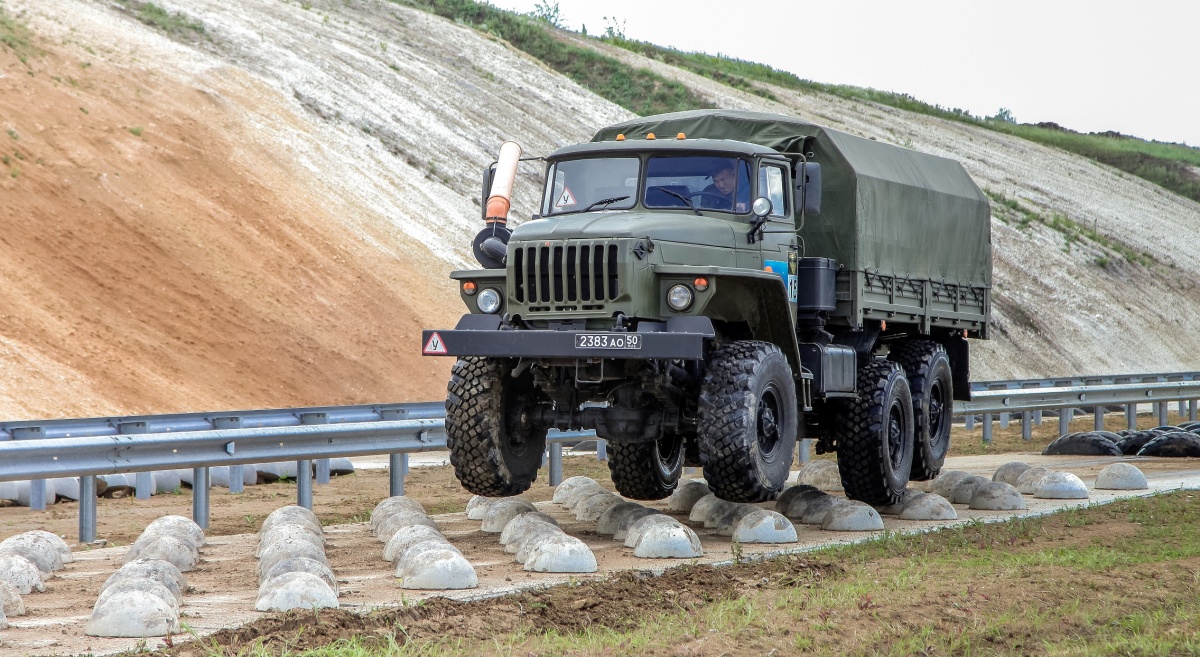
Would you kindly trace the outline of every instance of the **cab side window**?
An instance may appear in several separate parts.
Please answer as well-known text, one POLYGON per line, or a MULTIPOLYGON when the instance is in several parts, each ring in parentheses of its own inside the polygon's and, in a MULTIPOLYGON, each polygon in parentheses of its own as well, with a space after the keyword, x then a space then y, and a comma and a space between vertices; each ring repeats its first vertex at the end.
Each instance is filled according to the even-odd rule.
POLYGON ((769 216, 784 218, 790 215, 790 210, 787 206, 784 190, 784 173, 781 167, 770 165, 765 165, 760 168, 758 187, 758 196, 767 198, 771 201, 772 209, 769 216))

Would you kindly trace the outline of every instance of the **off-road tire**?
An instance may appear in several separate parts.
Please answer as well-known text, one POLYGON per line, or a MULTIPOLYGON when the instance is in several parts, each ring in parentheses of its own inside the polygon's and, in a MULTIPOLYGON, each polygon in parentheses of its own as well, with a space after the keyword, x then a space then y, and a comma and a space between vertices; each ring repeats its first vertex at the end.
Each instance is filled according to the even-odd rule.
POLYGON ((657 500, 667 498, 675 489, 683 469, 684 449, 682 436, 669 432, 658 441, 638 443, 608 443, 608 464, 613 482, 618 493, 627 498, 639 500, 657 500))
POLYGON ((1200 457, 1200 438, 1190 432, 1182 431, 1166 432, 1148 442, 1136 455, 1141 456, 1176 457, 1200 457))
POLYGON ((912 340, 893 345, 887 359, 902 366, 907 376, 912 400, 914 421, 914 452, 910 479, 914 481, 926 481, 934 479, 940 472, 950 445, 953 399, 953 379, 949 358, 942 344, 926 340, 912 340))
POLYGON ((522 410, 537 402, 539 394, 528 375, 513 379, 511 375, 513 362, 502 359, 468 357, 460 359, 453 368, 448 388, 445 425, 450 461, 462 486, 473 494, 494 497, 512 496, 526 491, 535 479, 546 445, 547 427, 521 427, 522 410))
POLYGON ((751 503, 773 499, 784 486, 791 466, 799 423, 799 412, 792 370, 782 352, 774 344, 758 341, 735 341, 712 352, 701 389, 697 436, 705 480, 717 497, 728 501, 751 503))
POLYGON ((914 424, 911 396, 905 371, 899 364, 878 357, 858 370, 858 398, 854 400, 838 400, 838 413, 835 428, 838 450, 838 466, 846 496, 879 507, 897 503, 903 495, 908 484, 913 460, 914 424))
POLYGON ((1147 443, 1161 435, 1163 433, 1155 430, 1144 430, 1130 432, 1117 444, 1123 455, 1136 455, 1147 443))
POLYGON ((1052 441, 1043 451, 1042 455, 1082 455, 1115 456, 1121 455, 1121 450, 1118 445, 1105 436, 1098 435, 1094 432, 1079 432, 1066 435, 1052 441))

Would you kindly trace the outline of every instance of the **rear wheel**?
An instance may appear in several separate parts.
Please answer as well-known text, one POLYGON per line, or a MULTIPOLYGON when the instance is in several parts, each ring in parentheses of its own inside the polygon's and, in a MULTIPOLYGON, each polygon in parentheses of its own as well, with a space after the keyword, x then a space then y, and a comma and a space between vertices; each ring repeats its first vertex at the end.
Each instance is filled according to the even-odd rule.
POLYGON ((848 497, 876 506, 892 505, 899 501, 908 484, 913 460, 914 426, 912 400, 904 370, 897 364, 881 359, 875 359, 858 371, 858 399, 840 401, 835 427, 838 450, 838 464, 844 489, 848 497))
POLYGON ((682 471, 684 459, 684 442, 681 434, 669 432, 657 441, 636 443, 608 443, 608 463, 612 479, 618 492, 628 498, 640 500, 655 500, 667 498, 675 489, 682 471))
POLYGON ((701 391, 698 424, 698 444, 705 477, 716 497, 735 502, 756 502, 772 499, 782 488, 787 478, 793 457, 799 418, 794 378, 786 358, 774 344, 757 341, 736 341, 712 353, 701 391))
POLYGON ((508 359, 462 358, 454 365, 448 388, 445 424, 450 460, 463 487, 474 494, 494 497, 515 495, 527 490, 535 479, 546 445, 547 428, 533 425, 529 413, 542 399, 528 374, 514 379, 511 374, 513 364, 508 359))
POLYGON ((915 440, 911 479, 917 481, 931 480, 939 474, 950 446, 950 437, 953 391, 952 375, 948 355, 941 344, 927 340, 914 340, 896 344, 887 358, 901 365, 907 376, 912 400, 915 440))

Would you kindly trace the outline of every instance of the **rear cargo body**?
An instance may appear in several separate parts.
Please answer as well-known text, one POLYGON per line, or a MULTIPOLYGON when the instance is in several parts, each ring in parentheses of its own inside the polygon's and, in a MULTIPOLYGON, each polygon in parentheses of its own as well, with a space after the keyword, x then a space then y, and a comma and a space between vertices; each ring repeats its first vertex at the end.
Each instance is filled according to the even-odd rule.
POLYGON ((911 325, 923 335, 935 328, 966 329, 970 337, 989 338, 991 275, 990 211, 986 197, 958 162, 858 137, 799 120, 773 115, 746 112, 699 110, 637 119, 608 127, 596 133, 593 142, 614 141, 619 134, 630 140, 644 140, 648 134, 669 135, 684 133, 690 138, 727 139, 757 144, 821 166, 820 212, 796 217, 804 257, 832 257, 841 267, 837 279, 837 310, 830 315, 830 326, 862 327, 864 319, 911 325))

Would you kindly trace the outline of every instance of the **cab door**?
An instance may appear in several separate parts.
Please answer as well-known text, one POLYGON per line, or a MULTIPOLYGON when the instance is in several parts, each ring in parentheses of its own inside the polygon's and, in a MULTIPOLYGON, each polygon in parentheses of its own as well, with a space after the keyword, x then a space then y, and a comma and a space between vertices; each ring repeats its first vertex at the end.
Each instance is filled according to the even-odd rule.
POLYGON ((758 242, 762 257, 763 268, 779 275, 786 290, 793 316, 797 299, 796 269, 799 250, 794 224, 789 170, 785 164, 771 161, 762 161, 758 171, 755 198, 767 198, 771 203, 771 210, 763 227, 758 242))

